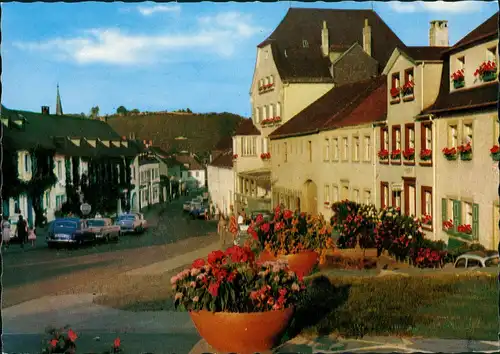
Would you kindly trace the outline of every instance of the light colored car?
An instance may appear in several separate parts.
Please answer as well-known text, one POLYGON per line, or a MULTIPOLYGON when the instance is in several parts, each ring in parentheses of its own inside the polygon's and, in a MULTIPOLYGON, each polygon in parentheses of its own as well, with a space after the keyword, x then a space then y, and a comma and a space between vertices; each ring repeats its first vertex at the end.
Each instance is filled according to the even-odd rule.
POLYGON ((120 226, 120 231, 122 234, 132 232, 137 234, 142 233, 147 229, 148 225, 142 213, 127 213, 119 216, 116 221, 116 225, 120 226))
POLYGON ((455 268, 479 268, 494 267, 498 266, 499 260, 499 256, 498 252, 494 251, 476 251, 463 254, 457 257, 456 261, 454 265, 455 268))
POLYGON ((120 225, 113 225, 112 220, 108 218, 96 218, 92 219, 87 219, 87 231, 92 233, 95 235, 96 241, 103 241, 107 242, 111 240, 117 241, 120 235, 121 229, 120 225))

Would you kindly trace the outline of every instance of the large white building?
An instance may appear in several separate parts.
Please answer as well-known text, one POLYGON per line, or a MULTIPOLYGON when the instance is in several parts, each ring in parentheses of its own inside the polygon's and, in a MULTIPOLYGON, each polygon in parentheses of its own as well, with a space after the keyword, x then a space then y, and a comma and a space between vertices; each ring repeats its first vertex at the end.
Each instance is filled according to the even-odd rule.
POLYGON ((209 194, 212 201, 221 212, 228 215, 230 211, 230 207, 234 204, 234 185, 233 160, 232 140, 229 136, 222 139, 216 146, 211 156, 211 162, 207 167, 208 189, 209 194))

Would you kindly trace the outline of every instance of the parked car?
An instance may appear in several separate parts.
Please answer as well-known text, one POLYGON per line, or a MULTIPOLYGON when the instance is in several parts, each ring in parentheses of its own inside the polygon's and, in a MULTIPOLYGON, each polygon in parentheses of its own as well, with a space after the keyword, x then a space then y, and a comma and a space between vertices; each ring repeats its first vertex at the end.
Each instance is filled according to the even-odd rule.
POLYGON ((92 219, 87 219, 87 229, 76 232, 86 232, 93 233, 95 237, 96 241, 100 241, 109 242, 110 240, 117 241, 119 238, 121 231, 120 225, 113 225, 111 218, 96 218, 92 219))
POLYGON ((120 230, 121 234, 128 233, 132 232, 138 234, 142 233, 146 230, 148 226, 143 214, 141 213, 126 213, 121 215, 117 218, 116 225, 120 226, 120 230))
POLYGON ((47 243, 49 248, 59 245, 80 245, 86 243, 91 243, 95 241, 95 235, 84 231, 87 227, 86 221, 78 218, 71 218, 62 218, 54 220, 49 227, 47 239, 47 243))
POLYGON ((192 205, 192 201, 188 201, 183 204, 183 211, 186 212, 190 212, 191 210, 192 205))
POLYGON ((195 218, 200 218, 204 217, 204 214, 207 209, 208 211, 208 206, 205 205, 205 204, 198 202, 194 202, 192 205, 190 212, 189 212, 191 217, 194 219, 195 218))
POLYGON ((459 256, 456 260, 454 267, 457 268, 481 268, 497 266, 499 262, 499 255, 497 251, 475 251, 473 252, 469 252, 459 256))

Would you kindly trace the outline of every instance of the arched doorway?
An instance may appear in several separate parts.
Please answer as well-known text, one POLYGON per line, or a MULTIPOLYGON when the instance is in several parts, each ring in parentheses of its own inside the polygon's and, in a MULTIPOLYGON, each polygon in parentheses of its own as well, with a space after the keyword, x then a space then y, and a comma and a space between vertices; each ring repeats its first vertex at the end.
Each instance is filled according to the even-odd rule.
POLYGON ((304 185, 304 194, 305 196, 304 211, 313 215, 317 215, 317 187, 315 183, 311 180, 307 180, 304 185))

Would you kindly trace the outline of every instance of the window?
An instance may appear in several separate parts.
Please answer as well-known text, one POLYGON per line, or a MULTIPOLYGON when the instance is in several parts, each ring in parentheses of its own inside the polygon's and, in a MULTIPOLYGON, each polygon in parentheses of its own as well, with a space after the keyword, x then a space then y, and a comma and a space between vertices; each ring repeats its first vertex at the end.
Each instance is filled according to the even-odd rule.
POLYGON ((279 117, 281 117, 281 104, 279 101, 276 105, 276 115, 279 117))
POLYGON ((457 58, 457 70, 460 70, 465 68, 465 56, 461 56, 457 58))
POLYGON ((415 135, 414 124, 412 123, 410 124, 406 124, 405 127, 405 149, 414 149, 415 147, 415 135))
POLYGON ((392 150, 401 150, 401 129, 399 125, 392 127, 392 150))
POLYGON ((427 149, 431 150, 432 148, 432 123, 428 122, 422 122, 421 125, 421 149, 427 149))
POLYGON ((336 202, 339 201, 339 190, 338 186, 334 185, 333 184, 332 197, 332 202, 336 202))
POLYGON ((488 48, 486 52, 486 61, 489 61, 496 62, 496 54, 497 48, 495 45, 494 47, 488 48))
POLYGON ((330 202, 330 187, 329 185, 325 185, 324 188, 324 200, 325 204, 330 202))
POLYGON ((405 70, 405 83, 412 82, 414 78, 414 72, 412 67, 411 69, 409 69, 405 70))
POLYGON ((330 159, 329 152, 330 154, 330 141, 327 137, 327 139, 325 139, 324 144, 323 158, 325 162, 329 161, 330 159))
POLYGON ((457 147, 458 145, 458 132, 457 125, 449 125, 448 128, 448 147, 457 147))
POLYGON ((276 116, 275 108, 274 104, 270 104, 269 107, 270 113, 270 117, 273 118, 276 116))
POLYGON ((342 188, 342 192, 341 199, 344 200, 348 200, 349 198, 349 186, 347 185, 343 185, 342 188))
POLYGON ((360 139, 358 136, 354 136, 356 137, 353 137, 353 160, 355 161, 359 161, 360 143, 360 139))
POLYGON ((408 200, 407 215, 414 216, 416 215, 416 190, 414 185, 409 185, 408 188, 408 200))
POLYGON ((274 84, 274 77, 272 74, 269 78, 270 84, 274 84))
POLYGON ((30 155, 26 154, 24 156, 24 162, 25 172, 29 172, 29 163, 30 161, 29 156, 30 155))
POLYGON ((365 136, 364 139, 364 160, 366 161, 370 161, 371 159, 371 137, 369 136, 365 136))
POLYGON ((494 123, 494 132, 493 136, 494 138, 493 145, 498 145, 499 143, 500 125, 499 119, 498 117, 494 117, 493 119, 494 123))
POLYGON ((469 258, 467 261, 467 268, 478 267, 482 267, 482 265, 478 260, 469 258))
POLYGON ((371 198, 371 191, 369 190, 365 190, 364 193, 364 203, 368 205, 372 203, 371 198))
POLYGON ((63 178, 62 173, 62 161, 58 160, 60 161, 57 161, 57 177, 61 180, 63 178))
POLYGON ((465 268, 466 262, 466 260, 467 259, 463 258, 458 261, 457 262, 455 266, 455 268, 465 268))
POLYGON ((309 46, 308 41, 307 40, 303 40, 302 42, 303 46, 303 48, 308 48, 309 46))
POLYGON ((393 190, 392 193, 392 205, 394 208, 398 208, 401 209, 401 190, 393 190))
POLYGON ((381 194, 380 192, 381 198, 381 208, 385 208, 389 206, 389 187, 388 182, 381 182, 381 194))
POLYGON ((347 161, 348 159, 348 147, 349 149, 348 143, 348 139, 349 138, 346 137, 342 138, 342 160, 347 161))
POLYGON ((195 171, 197 172, 195 173, 196 177, 199 177, 199 171, 195 171))
POLYGON ((359 203, 360 202, 359 197, 360 199, 360 194, 358 189, 354 189, 353 192, 353 201, 357 203, 359 203))
POLYGON ((252 137, 251 153, 252 155, 256 155, 256 149, 257 141, 257 137, 252 137))
POLYGON ((254 111, 255 111, 255 121, 256 123, 260 123, 261 122, 260 115, 260 108, 258 107, 256 107, 254 111))
POLYGON ((46 192, 45 193, 45 206, 46 208, 50 208, 51 207, 50 192, 48 191, 46 192))
POLYGON ((463 125, 464 140, 463 142, 464 144, 471 143, 472 145, 473 139, 473 124, 471 123, 467 123, 463 125))
POLYGON ((462 219, 464 224, 472 225, 472 203, 467 202, 463 202, 463 214, 462 219))
POLYGON ((338 160, 339 158, 339 143, 338 138, 334 138, 332 139, 333 151, 333 160, 338 160))
POLYGON ((385 127, 381 129, 381 149, 389 151, 389 132, 388 127, 385 127))
POLYGON ((432 217, 433 216, 432 199, 432 187, 426 186, 422 186, 421 189, 421 214, 424 215, 428 215, 432 217))
POLYGON ((287 142, 284 142, 283 148, 284 150, 284 162, 287 162, 288 153, 287 142))
POLYGON ((391 88, 399 88, 400 86, 400 75, 399 73, 396 73, 392 74, 392 79, 391 88))
POLYGON ((308 148, 309 158, 309 162, 312 162, 312 142, 310 141, 308 141, 308 148))

